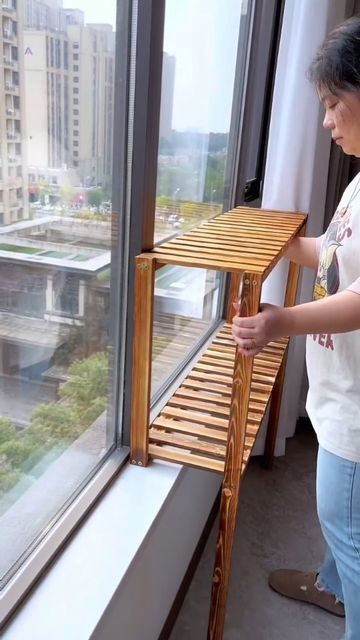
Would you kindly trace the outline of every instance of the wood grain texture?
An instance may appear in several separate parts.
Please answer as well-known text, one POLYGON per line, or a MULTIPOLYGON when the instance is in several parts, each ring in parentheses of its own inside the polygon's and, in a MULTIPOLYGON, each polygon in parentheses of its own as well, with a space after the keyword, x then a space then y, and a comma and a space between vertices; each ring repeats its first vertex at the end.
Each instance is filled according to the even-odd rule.
MULTIPOLYGON (((288 339, 281 339, 269 344, 252 360, 238 354, 232 338, 230 323, 235 312, 232 302, 238 299, 242 282, 241 315, 253 315, 258 311, 262 283, 283 255, 293 238, 304 233, 306 218, 305 214, 258 210, 243 206, 203 222, 200 226, 158 246, 149 253, 138 256, 135 289, 135 323, 131 460, 134 464, 147 465, 149 455, 155 458, 224 474, 220 512, 220 523, 213 578, 208 634, 208 640, 222 640, 233 542, 242 475, 245 471, 271 395, 272 397, 265 459, 272 461, 284 378, 288 339), (221 329, 151 426, 149 420, 153 318, 154 275, 156 269, 169 264, 201 268, 232 273, 226 323, 221 329)), ((298 283, 299 269, 291 264, 285 298, 285 305, 294 305, 298 283)), ((171 323, 161 325, 164 332, 171 332, 171 323)), ((182 342, 174 346, 181 354, 182 342)))
MULTIPOLYGON (((171 447, 171 461, 176 462, 176 448, 180 456, 179 462, 183 461, 183 440, 178 442, 177 437, 196 439, 196 444, 189 450, 187 461, 192 460, 189 456, 193 453, 208 449, 207 453, 208 459, 202 458, 200 468, 212 469, 211 453, 208 447, 209 443, 227 445, 231 402, 233 377, 236 348, 231 335, 231 326, 226 324, 221 327, 206 351, 151 425, 149 433, 149 442, 158 445, 152 455, 156 457, 160 452, 163 459, 166 453, 165 449, 171 447), (158 434, 162 431, 164 437, 158 434)), ((248 459, 268 404, 288 340, 279 340, 269 345, 254 359, 247 416, 245 447, 244 456, 248 459)), ((198 467, 198 459, 193 459, 191 466, 198 467)))
MULTIPOLYGON (((217 543, 212 586, 211 603, 208 630, 208 640, 222 640, 231 563, 232 550, 236 525, 236 518, 239 498, 241 474, 242 470, 250 394, 253 363, 253 358, 246 358, 236 351, 228 439, 225 463, 224 477, 221 496, 219 533, 217 543)), ((254 274, 245 272, 243 277, 240 312, 241 316, 250 316, 256 314, 259 308, 261 292, 261 279, 254 276, 254 274)))
POLYGON ((155 261, 151 255, 136 258, 135 265, 135 290, 134 323, 133 359, 132 380, 132 403, 131 426, 131 445, 130 460, 132 464, 143 466, 148 464, 148 432, 150 405, 151 375, 151 360, 153 323, 154 289, 155 261))
POLYGON ((298 234, 305 222, 306 216, 299 213, 280 215, 274 212, 243 207, 239 207, 229 212, 221 214, 205 222, 195 229, 164 243, 152 249, 158 264, 170 264, 224 271, 231 273, 239 273, 247 271, 264 276, 269 273, 278 260, 284 249, 294 236, 298 234))

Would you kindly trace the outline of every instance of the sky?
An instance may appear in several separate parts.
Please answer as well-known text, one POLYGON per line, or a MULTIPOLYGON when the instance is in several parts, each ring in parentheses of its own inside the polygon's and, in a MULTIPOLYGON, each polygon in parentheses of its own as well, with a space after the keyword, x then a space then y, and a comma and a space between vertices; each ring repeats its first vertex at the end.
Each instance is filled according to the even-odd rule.
POLYGON ((178 130, 225 132, 229 131, 238 38, 241 14, 241 9, 245 10, 247 2, 232 0, 167 0, 166 5, 164 43, 164 50, 176 58, 173 118, 172 127, 178 130))
MULTIPOLYGON (((176 58, 174 98, 172 127, 179 130, 226 132, 229 130, 239 29, 241 13, 246 13, 248 0, 166 0, 166 7, 164 41, 164 51, 176 58)), ((115 30, 116 16, 116 0, 64 0, 64 8, 79 8, 85 12, 85 22, 110 23, 115 30)))

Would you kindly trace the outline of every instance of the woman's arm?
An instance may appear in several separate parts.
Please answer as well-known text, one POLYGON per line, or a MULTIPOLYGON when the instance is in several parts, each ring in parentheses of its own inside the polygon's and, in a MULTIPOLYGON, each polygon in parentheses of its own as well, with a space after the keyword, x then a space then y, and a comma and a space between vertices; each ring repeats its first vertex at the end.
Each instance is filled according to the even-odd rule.
POLYGON ((263 305, 259 313, 251 317, 234 317, 232 331, 234 339, 242 353, 249 356, 257 354, 268 342, 280 337, 309 334, 319 334, 342 333, 360 329, 360 295, 352 291, 346 290, 323 299, 288 308, 284 308, 271 305, 263 305))
POLYGON ((319 244, 320 238, 310 238, 296 237, 290 244, 284 254, 284 257, 302 266, 317 270, 319 255, 319 244))

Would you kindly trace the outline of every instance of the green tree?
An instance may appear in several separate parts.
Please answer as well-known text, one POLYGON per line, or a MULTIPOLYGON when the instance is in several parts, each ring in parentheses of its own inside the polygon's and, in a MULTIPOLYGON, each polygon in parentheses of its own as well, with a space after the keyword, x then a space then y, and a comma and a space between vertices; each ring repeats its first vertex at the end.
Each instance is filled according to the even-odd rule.
POLYGON ((34 446, 40 446, 44 445, 48 448, 52 446, 57 441, 71 441, 77 437, 82 431, 76 420, 76 415, 72 407, 55 402, 53 403, 39 405, 32 414, 30 426, 27 431, 27 435, 34 446))
POLYGON ((223 201, 224 188, 225 170, 225 164, 226 158, 224 154, 218 154, 214 155, 209 155, 208 160, 205 179, 204 196, 204 201, 212 203, 222 203, 223 201))
POLYGON ((108 356, 104 353, 98 353, 84 359, 74 362, 69 368, 70 379, 61 387, 59 393, 60 397, 67 400, 72 406, 81 424, 89 425, 88 416, 91 416, 91 421, 96 413, 94 420, 106 407, 108 371, 108 356))
POLYGON ((104 192, 100 189, 96 189, 92 190, 89 190, 87 195, 87 199, 90 206, 94 206, 98 208, 99 208, 102 203, 105 199, 104 192))
POLYGON ((44 181, 42 181, 37 184, 38 188, 39 198, 42 205, 45 205, 47 202, 47 197, 49 196, 50 190, 48 182, 44 181))
POLYGON ((60 198, 61 202, 69 203, 72 202, 75 194, 75 190, 71 186, 67 185, 68 186, 62 186, 60 189, 60 198))
POLYGON ((16 438, 17 436, 17 432, 15 427, 9 419, 4 418, 0 418, 0 446, 16 438))

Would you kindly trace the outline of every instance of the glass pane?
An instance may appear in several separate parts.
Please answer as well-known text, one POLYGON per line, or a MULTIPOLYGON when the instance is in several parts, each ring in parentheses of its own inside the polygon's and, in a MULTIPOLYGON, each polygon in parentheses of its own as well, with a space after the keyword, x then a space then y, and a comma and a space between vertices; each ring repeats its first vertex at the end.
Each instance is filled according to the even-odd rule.
MULTIPOLYGON (((167 0, 166 6, 158 168, 155 237, 155 243, 170 235, 178 234, 223 210, 225 178, 238 42, 241 20, 248 20, 249 9, 247 0, 229 0, 225 3, 221 0, 210 0, 205 3, 201 0, 167 0)), ((246 50, 247 44, 246 38, 242 44, 246 50)), ((245 36, 248 30, 242 30, 245 36)))
POLYGON ((1 121, 0 180, 0 537, 0 579, 6 580, 13 566, 114 446, 116 435, 114 420, 111 416, 113 378, 109 355, 112 340, 109 323, 113 315, 110 300, 113 284, 111 241, 112 217, 111 208, 115 43, 114 33, 116 0, 98 4, 87 0, 78 0, 75 9, 63 9, 60 1, 25 2, 5 0, 2 11, 3 26, 0 37, 4 58, 4 80, 0 104, 1 121))
POLYGON ((210 330, 217 315, 220 278, 219 272, 201 269, 185 268, 166 266, 156 271, 154 310, 153 345, 152 374, 152 395, 158 392, 196 347, 201 339, 210 330))

